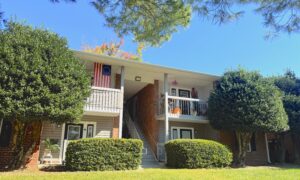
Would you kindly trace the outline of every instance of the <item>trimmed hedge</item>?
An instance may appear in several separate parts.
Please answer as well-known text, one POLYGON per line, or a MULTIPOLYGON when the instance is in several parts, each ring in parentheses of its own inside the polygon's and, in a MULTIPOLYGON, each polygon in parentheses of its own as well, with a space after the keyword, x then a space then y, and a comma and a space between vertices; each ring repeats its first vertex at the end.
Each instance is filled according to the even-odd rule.
POLYGON ((141 163, 142 155, 142 150, 143 144, 141 140, 133 139, 121 139, 99 138, 90 138, 86 139, 82 139, 69 142, 66 153, 66 169, 73 171, 85 171, 98 170, 102 171, 107 170, 124 170, 137 169, 141 163))
POLYGON ((165 148, 167 156, 167 166, 175 168, 200 168, 221 167, 225 167, 231 164, 232 160, 232 154, 229 149, 225 146, 217 142, 208 140, 198 139, 179 139, 175 140, 171 140, 165 144, 165 148))

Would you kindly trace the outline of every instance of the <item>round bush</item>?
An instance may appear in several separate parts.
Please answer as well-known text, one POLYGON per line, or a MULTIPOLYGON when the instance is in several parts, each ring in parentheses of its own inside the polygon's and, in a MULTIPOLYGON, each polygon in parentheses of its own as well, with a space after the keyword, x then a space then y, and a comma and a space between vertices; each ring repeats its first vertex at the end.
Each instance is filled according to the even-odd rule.
POLYGON ((143 144, 141 140, 133 139, 122 139, 100 138, 90 138, 86 139, 82 139, 69 142, 66 153, 66 168, 73 171, 81 171, 102 170, 100 171, 109 170, 122 170, 137 169, 141 163, 142 155, 142 150, 143 144))
POLYGON ((172 140, 165 144, 166 153, 167 155, 167 166, 175 168, 199 168, 220 167, 225 167, 231 164, 232 160, 232 154, 230 150, 225 146, 217 142, 209 140, 197 139, 178 139, 176 140, 172 140))

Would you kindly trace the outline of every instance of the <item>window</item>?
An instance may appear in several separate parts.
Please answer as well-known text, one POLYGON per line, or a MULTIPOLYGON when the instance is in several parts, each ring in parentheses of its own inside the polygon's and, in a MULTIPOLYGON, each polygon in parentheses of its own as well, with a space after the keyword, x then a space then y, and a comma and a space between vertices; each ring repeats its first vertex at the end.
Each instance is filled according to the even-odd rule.
POLYGON ((65 139, 70 140, 76 140, 82 138, 83 129, 83 125, 81 124, 66 124, 65 135, 65 139))
POLYGON ((171 94, 172 96, 176 96, 177 94, 177 92, 175 88, 172 88, 171 90, 171 94))
POLYGON ((251 152, 256 151, 256 140, 255 133, 253 133, 251 139, 250 138, 250 143, 248 145, 248 152, 251 152))
POLYGON ((0 147, 8 147, 10 143, 11 136, 12 130, 12 123, 9 121, 3 120, 2 123, 0 134, 0 147))
POLYGON ((194 137, 194 130, 193 128, 183 127, 172 127, 171 130, 172 130, 171 139, 193 139, 194 137))
POLYGON ((94 135, 94 125, 92 124, 88 124, 87 126, 87 130, 86 137, 88 138, 92 138, 94 135))

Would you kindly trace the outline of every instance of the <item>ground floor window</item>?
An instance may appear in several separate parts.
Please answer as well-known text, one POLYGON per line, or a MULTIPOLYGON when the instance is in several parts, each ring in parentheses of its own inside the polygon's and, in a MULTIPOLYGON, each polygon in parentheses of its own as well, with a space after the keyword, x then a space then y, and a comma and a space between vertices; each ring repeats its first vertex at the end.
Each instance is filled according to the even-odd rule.
POLYGON ((65 135, 64 139, 69 140, 75 140, 83 138, 91 138, 95 136, 95 133, 96 123, 92 123, 84 122, 85 123, 80 123, 76 124, 72 123, 67 123, 65 126, 65 135))
POLYGON ((184 127, 171 127, 171 139, 193 139, 194 137, 194 128, 184 127))

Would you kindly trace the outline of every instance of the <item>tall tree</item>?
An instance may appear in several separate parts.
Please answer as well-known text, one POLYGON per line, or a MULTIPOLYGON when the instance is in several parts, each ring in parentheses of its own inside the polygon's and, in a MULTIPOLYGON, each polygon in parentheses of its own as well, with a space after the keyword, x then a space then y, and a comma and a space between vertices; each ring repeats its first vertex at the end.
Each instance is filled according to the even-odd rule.
POLYGON ((60 124, 66 122, 72 122, 80 119, 83 112, 84 100, 88 97, 90 89, 90 78, 86 72, 85 68, 69 49, 67 45, 67 41, 56 34, 42 29, 35 29, 31 27, 14 22, 8 22, 5 28, 0 32, 0 119, 10 121, 13 126, 13 132, 10 144, 15 156, 8 166, 13 169, 22 167, 26 162, 31 152, 39 142, 40 131, 42 123, 46 121, 60 124), (29 146, 24 144, 25 133, 29 131, 36 136, 29 146))
POLYGON ((139 44, 136 51, 137 51, 136 54, 130 53, 123 50, 120 48, 124 45, 124 41, 122 38, 119 42, 115 42, 103 43, 101 45, 97 45, 94 47, 92 47, 88 45, 83 46, 83 51, 93 53, 110 56, 120 57, 121 58, 129 60, 142 61, 142 51, 144 47, 144 45, 143 44, 139 44))
MULTIPOLYGON (((300 0, 146 0, 89 0, 94 8, 104 17, 106 25, 114 30, 118 35, 122 36, 130 34, 133 35, 136 41, 145 43, 146 45, 157 46, 170 39, 172 34, 176 32, 179 28, 186 27, 190 24, 191 18, 193 13, 198 16, 212 21, 219 24, 226 23, 237 19, 244 14, 243 6, 254 7, 254 11, 263 17, 263 24, 270 29, 270 33, 265 34, 267 38, 276 35, 280 32, 284 32, 291 33, 300 31, 300 0)), ((62 1, 67 2, 76 2, 76 0, 49 0, 55 4, 62 1)))
POLYGON ((293 71, 288 70, 285 74, 284 76, 275 78, 275 85, 279 88, 284 92, 283 104, 289 120, 290 132, 292 139, 294 148, 295 162, 300 163, 300 154, 299 156, 300 148, 300 96, 300 79, 296 77, 296 76, 293 71))
POLYGON ((245 166, 245 159, 247 150, 252 134, 256 132, 280 132, 288 129, 287 115, 284 110, 281 97, 281 92, 271 83, 267 81, 257 72, 248 72, 244 70, 239 70, 235 71, 229 71, 224 74, 217 84, 210 96, 208 102, 208 117, 212 126, 216 129, 234 131, 237 139, 238 149, 238 153, 236 157, 236 166, 245 166))

